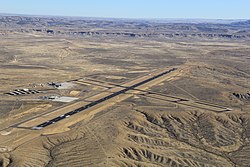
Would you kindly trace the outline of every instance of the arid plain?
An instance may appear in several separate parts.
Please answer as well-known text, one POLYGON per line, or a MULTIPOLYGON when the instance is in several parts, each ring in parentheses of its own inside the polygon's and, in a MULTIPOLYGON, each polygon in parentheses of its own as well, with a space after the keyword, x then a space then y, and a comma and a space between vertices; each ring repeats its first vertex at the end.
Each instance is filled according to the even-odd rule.
POLYGON ((249 21, 226 23, 178 22, 170 22, 104 19, 16 16, 0 16, 0 146, 0 166, 101 166, 141 166, 229 166, 247 167, 250 163, 250 37, 249 21), (81 112, 70 115, 66 114, 77 109, 81 112), (44 121, 55 120, 47 126, 44 121), (161 76, 164 71, 171 71, 161 76), (151 80, 146 81, 155 76, 159 76, 151 80), (87 106, 84 110, 79 108, 87 106))

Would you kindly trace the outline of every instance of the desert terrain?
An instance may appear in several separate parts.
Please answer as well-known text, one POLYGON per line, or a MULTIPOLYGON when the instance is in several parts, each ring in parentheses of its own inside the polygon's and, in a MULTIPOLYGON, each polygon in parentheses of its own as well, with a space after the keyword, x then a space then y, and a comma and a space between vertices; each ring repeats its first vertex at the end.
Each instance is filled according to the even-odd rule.
POLYGON ((0 151, 0 166, 7 167, 31 166, 38 167, 67 166, 146 167, 150 166, 159 167, 209 166, 220 167, 247 167, 250 163, 250 30, 250 22, 246 20, 241 21, 233 20, 229 22, 218 21, 214 22, 195 21, 147 20, 53 17, 0 15, 0 151))

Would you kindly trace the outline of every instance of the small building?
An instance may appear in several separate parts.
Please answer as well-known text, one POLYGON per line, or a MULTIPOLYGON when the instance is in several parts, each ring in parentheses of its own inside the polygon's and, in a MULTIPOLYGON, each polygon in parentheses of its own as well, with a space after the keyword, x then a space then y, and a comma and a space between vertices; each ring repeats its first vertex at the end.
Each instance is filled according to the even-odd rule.
POLYGON ((56 88, 61 87, 63 85, 61 83, 51 82, 49 82, 48 85, 56 88))

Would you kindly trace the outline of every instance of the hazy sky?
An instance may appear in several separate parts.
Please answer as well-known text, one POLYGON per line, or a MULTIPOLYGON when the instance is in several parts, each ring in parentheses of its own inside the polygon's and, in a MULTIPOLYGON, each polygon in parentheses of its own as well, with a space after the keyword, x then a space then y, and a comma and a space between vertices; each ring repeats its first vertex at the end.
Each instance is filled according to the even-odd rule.
POLYGON ((74 16, 97 17, 107 17, 130 18, 195 18, 218 19, 250 19, 250 0, 0 0, 0 13, 32 14, 39 15, 51 15, 74 16))

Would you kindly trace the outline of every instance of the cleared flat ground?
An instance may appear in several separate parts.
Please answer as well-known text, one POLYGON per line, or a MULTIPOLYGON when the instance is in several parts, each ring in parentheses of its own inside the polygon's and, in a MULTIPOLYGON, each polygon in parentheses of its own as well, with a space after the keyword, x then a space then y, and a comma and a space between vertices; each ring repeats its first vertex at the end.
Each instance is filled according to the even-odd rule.
POLYGON ((129 166, 250 166, 250 100, 235 97, 233 93, 247 94, 250 90, 250 61, 249 57, 250 42, 241 40, 208 40, 204 39, 196 40, 170 39, 172 40, 133 38, 117 38, 107 37, 97 38, 93 37, 79 38, 64 36, 57 36, 39 35, 31 33, 16 33, 1 37, 0 44, 0 128, 9 127, 0 132, 0 161, 2 166, 129 166), (60 114, 72 109, 72 104, 76 108, 96 99, 97 94, 108 93, 114 89, 120 90, 109 83, 122 85, 147 75, 157 69, 163 69, 179 66, 181 70, 171 77, 141 88, 148 91, 129 91, 121 97, 117 97, 101 107, 93 113, 88 115, 81 114, 72 116, 71 121, 63 121, 51 126, 51 129, 38 131, 30 130, 30 125, 23 123, 23 129, 9 126, 32 118, 48 112, 58 110, 60 114), (41 93, 32 95, 11 96, 3 94, 19 88, 27 88, 41 90, 41 93), (68 103, 64 103, 42 100, 41 97, 50 95, 66 96, 78 98, 78 100, 68 103), (52 81, 74 83, 72 87, 61 89, 50 88, 46 83, 52 81), (233 110, 228 112, 215 112, 219 105, 233 110), (188 102, 173 102, 177 98, 188 99, 188 102), (209 104, 209 108, 203 107, 209 104))

